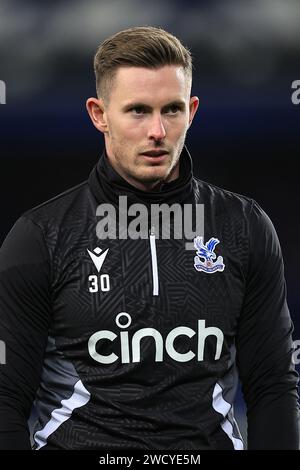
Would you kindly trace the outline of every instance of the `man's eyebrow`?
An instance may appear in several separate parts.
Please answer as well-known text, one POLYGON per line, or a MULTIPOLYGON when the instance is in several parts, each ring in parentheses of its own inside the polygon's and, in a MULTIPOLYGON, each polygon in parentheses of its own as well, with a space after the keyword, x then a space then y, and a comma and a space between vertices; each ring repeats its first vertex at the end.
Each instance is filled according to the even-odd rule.
POLYGON ((173 101, 172 101, 168 103, 164 106, 163 107, 162 109, 168 108, 174 106, 176 106, 180 108, 180 109, 184 109, 185 107, 185 101, 183 100, 175 100, 173 101))
POLYGON ((124 104, 123 110, 126 111, 127 111, 133 108, 137 108, 151 109, 151 106, 144 104, 146 103, 138 102, 132 102, 125 105, 124 104))
MULTIPOLYGON (((132 102, 125 105, 124 104, 123 110, 126 111, 127 111, 134 108, 142 108, 147 110, 151 110, 152 108, 151 106, 146 104, 142 102, 132 102)), ((177 106, 182 109, 186 108, 185 107, 185 101, 183 100, 175 100, 165 104, 162 108, 163 110, 172 106, 177 106)))

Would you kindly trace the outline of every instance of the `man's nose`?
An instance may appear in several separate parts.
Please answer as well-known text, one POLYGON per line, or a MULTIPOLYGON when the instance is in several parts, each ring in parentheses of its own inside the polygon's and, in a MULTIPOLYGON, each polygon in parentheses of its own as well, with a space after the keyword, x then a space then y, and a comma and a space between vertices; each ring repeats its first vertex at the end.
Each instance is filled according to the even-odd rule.
POLYGON ((166 135, 166 133, 162 120, 161 115, 156 115, 152 117, 149 129, 148 134, 149 139, 159 140, 163 139, 166 135))

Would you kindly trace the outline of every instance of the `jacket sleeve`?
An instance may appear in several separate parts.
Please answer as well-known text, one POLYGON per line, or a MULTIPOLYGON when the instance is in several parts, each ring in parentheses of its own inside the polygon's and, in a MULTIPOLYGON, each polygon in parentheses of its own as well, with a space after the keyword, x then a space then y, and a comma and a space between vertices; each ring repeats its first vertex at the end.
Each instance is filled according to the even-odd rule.
POLYGON ((249 254, 248 271, 246 279, 246 292, 238 329, 237 340, 237 362, 244 396, 247 408, 248 428, 248 449, 299 449, 298 406, 298 396, 297 392, 298 376, 292 361, 293 345, 291 336, 293 328, 286 300, 286 291, 282 255, 278 239, 274 228, 270 220, 257 203, 253 202, 249 224, 249 254))
POLYGON ((21 217, 16 223, 7 237, 0 250, 0 338, 2 346, 2 361, 0 361, 0 449, 30 449, 30 442, 27 422, 39 383, 51 316, 49 279, 50 277, 49 258, 41 228, 28 218, 21 217))

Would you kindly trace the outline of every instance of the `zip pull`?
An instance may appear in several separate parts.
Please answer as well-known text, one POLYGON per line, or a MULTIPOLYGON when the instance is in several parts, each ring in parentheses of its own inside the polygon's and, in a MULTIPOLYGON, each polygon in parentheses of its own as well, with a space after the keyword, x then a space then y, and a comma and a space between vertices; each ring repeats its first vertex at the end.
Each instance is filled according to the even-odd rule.
POLYGON ((152 266, 153 286, 153 296, 158 296, 159 294, 158 270, 157 259, 156 248, 155 229, 154 225, 153 227, 152 225, 150 232, 150 238, 149 236, 150 242, 151 258, 152 266))

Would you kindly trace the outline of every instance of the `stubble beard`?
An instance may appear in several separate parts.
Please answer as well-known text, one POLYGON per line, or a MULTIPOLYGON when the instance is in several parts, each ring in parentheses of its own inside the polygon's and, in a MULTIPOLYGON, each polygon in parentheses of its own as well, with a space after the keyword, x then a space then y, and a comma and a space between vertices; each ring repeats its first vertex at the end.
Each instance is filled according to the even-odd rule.
MULTIPOLYGON (((160 175, 148 173, 147 171, 143 170, 143 164, 139 164, 139 159, 144 157, 136 155, 132 165, 133 166, 126 167, 121 163, 127 161, 126 156, 126 145, 119 144, 110 146, 112 151, 113 151, 115 163, 114 168, 123 177, 132 184, 137 183, 146 184, 149 188, 165 181, 172 180, 172 175, 176 170, 177 165, 179 162, 180 156, 185 143, 186 133, 178 144, 177 151, 173 147, 173 153, 175 153, 176 157, 172 156, 171 164, 168 168, 168 171, 160 175), (122 174, 120 171, 121 168, 122 174)), ((165 144, 156 142, 153 147, 164 147, 165 144)), ((112 140, 111 144, 117 143, 111 134, 112 140)), ((148 168, 152 166, 147 165, 148 168)))

